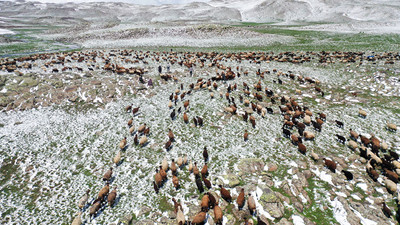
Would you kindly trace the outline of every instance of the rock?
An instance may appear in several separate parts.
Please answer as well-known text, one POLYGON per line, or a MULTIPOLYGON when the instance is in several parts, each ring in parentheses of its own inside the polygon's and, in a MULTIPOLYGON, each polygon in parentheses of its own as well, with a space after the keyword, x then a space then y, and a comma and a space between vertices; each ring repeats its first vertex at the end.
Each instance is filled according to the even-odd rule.
POLYGON ((259 172, 263 171, 265 164, 261 159, 255 158, 246 158, 240 160, 238 166, 239 171, 239 176, 246 175, 251 175, 257 172, 259 172))
POLYGON ((296 174, 298 178, 298 182, 299 181, 301 185, 299 186, 304 187, 308 187, 308 185, 309 185, 306 177, 304 172, 302 173, 299 172, 297 173, 296 174))
POLYGON ((345 177, 340 174, 336 173, 334 174, 332 174, 332 183, 336 186, 341 186, 345 184, 345 177))
POLYGON ((275 172, 278 168, 276 164, 269 164, 268 167, 268 171, 271 172, 275 172))
POLYGON ((275 224, 278 225, 293 225, 293 223, 292 223, 285 218, 281 219, 278 223, 275 224))
POLYGON ((288 182, 286 180, 282 182, 280 186, 280 187, 284 192, 290 196, 291 196, 293 195, 290 189, 288 182))
POLYGON ((32 77, 27 77, 23 79, 23 83, 19 85, 27 87, 33 87, 38 85, 39 84, 39 80, 31 78, 32 77))
POLYGON ((298 201, 293 197, 292 199, 292 203, 299 213, 302 213, 304 208, 303 204, 302 203, 298 201))
POLYGON ((230 214, 227 214, 223 216, 227 217, 226 218, 226 222, 224 217, 223 221, 224 219, 224 224, 235 224, 236 222, 236 220, 234 216, 230 214))
POLYGON ((262 175, 263 175, 261 179, 262 179, 262 181, 266 183, 266 185, 270 187, 273 186, 274 186, 274 181, 273 181, 271 176, 270 175, 270 174, 266 173, 266 172, 262 172, 262 173, 262 175), (264 173, 265 173, 267 174, 263 174, 264 173))
POLYGON ((224 180, 228 180, 230 182, 227 184, 225 184, 220 178, 219 181, 222 185, 223 184, 228 187, 231 188, 238 186, 240 184, 240 180, 239 180, 238 176, 237 176, 233 174, 226 174, 228 175, 224 175, 223 178, 224 180))
POLYGON ((168 214, 168 218, 171 219, 176 219, 176 215, 175 212, 171 211, 169 211, 168 214))
POLYGON ((283 202, 287 202, 285 203, 290 204, 290 199, 282 194, 278 192, 276 192, 276 196, 283 202))
POLYGON ((142 216, 147 214, 151 212, 151 208, 147 206, 143 206, 140 210, 138 214, 138 217, 142 217, 142 216))
POLYGON ((343 158, 337 157, 333 157, 333 160, 337 162, 337 164, 338 164, 343 168, 348 168, 348 166, 346 162, 345 162, 343 158))
POLYGON ((264 224, 269 225, 269 222, 267 218, 263 215, 259 215, 258 218, 258 220, 262 221, 264 224))
POLYGON ((273 191, 267 187, 263 186, 265 187, 262 187, 263 192, 260 198, 259 202, 265 211, 266 210, 272 217, 277 218, 282 218, 283 216, 284 211, 284 207, 279 199, 273 191))
POLYGON ((353 154, 349 156, 348 159, 350 162, 354 162, 356 160, 360 158, 360 156, 355 154, 353 154))
POLYGON ((360 218, 353 212, 349 206, 349 205, 346 199, 340 196, 337 197, 337 198, 340 203, 342 203, 344 209, 346 210, 347 214, 347 221, 352 225, 356 225, 361 224, 360 218))
POLYGON ((132 221, 134 217, 134 215, 126 215, 120 220, 120 224, 121 223, 124 225, 128 225, 132 224, 132 221))
POLYGON ((298 162, 298 164, 299 168, 303 169, 307 169, 308 167, 308 163, 303 161, 302 161, 298 162))

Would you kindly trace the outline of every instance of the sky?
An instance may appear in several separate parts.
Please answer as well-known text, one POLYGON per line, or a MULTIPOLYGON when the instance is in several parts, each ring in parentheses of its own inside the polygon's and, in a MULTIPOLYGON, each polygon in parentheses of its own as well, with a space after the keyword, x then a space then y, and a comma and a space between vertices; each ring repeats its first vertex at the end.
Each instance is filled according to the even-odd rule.
POLYGON ((152 5, 171 4, 184 4, 194 2, 207 2, 210 0, 27 0, 30 1, 37 1, 45 3, 57 3, 76 2, 124 2, 133 4, 152 5))

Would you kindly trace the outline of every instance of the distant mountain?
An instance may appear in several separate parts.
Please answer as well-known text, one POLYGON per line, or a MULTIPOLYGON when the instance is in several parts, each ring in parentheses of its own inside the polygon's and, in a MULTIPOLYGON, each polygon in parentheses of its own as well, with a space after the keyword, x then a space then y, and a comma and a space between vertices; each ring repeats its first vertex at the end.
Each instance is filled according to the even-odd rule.
MULTIPOLYGON (((90 2, 78 3, 74 2, 62 3, 45 3, 29 1, 29 2, 20 1, 16 2, 4 1, 0 1, 0 8, 2 12, 2 16, 22 16, 20 15, 43 17, 43 16, 60 17, 71 17, 93 21, 99 20, 103 21, 107 18, 117 18, 122 21, 131 22, 140 22, 147 21, 151 22, 180 21, 215 21, 219 22, 232 21, 261 22, 285 22, 298 21, 321 22, 330 22, 337 23, 355 21, 366 21, 387 22, 400 21, 400 1, 378 0, 257 0, 213 0, 206 2, 192 2, 188 0, 146 0, 147 4, 155 4, 153 5, 147 5, 131 4, 126 2, 144 3, 144 1, 134 1, 124 0, 124 2, 91 2, 93 0, 81 0, 90 2), (165 3, 175 3, 166 5, 165 3)), ((59 1, 57 0, 42 0, 45 1, 59 1)))

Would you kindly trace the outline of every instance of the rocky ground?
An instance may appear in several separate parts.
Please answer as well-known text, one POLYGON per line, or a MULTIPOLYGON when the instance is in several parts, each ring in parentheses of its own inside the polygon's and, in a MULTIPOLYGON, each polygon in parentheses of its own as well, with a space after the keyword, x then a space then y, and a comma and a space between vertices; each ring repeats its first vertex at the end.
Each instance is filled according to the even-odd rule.
MULTIPOLYGON (((381 176, 375 183, 365 171, 367 160, 338 141, 334 135, 339 134, 347 137, 350 128, 368 137, 372 132, 393 151, 400 153, 399 134, 385 129, 388 122, 399 124, 399 100, 398 60, 388 59, 388 53, 375 53, 378 60, 372 61, 358 59, 351 63, 344 59, 322 62, 318 53, 312 53, 311 61, 300 64, 291 63, 276 57, 266 60, 255 59, 238 61, 230 54, 214 56, 225 67, 231 66, 233 71, 242 75, 226 82, 218 82, 218 89, 196 88, 173 108, 178 109, 186 99, 190 99, 189 117, 200 116, 206 121, 202 128, 182 122, 182 113, 174 120, 170 120, 169 96, 176 90, 187 92, 191 83, 196 83, 198 78, 208 79, 227 69, 223 67, 217 68, 207 56, 193 53, 128 52, 119 50, 89 50, 84 52, 47 54, 32 60, 1 59, 4 66, 1 72, 1 103, 0 132, 2 149, 0 172, 5 179, 0 182, 2 223, 70 223, 78 210, 76 203, 87 188, 91 190, 90 203, 103 185, 100 178, 110 166, 114 166, 115 178, 111 186, 118 185, 118 200, 114 208, 104 207, 94 220, 90 220, 87 208, 81 218, 89 224, 131 222, 135 224, 176 224, 176 216, 173 210, 172 197, 181 200, 187 221, 199 212, 202 194, 197 191, 194 176, 188 172, 188 165, 179 169, 180 189, 174 190, 170 177, 157 195, 152 188, 154 169, 166 158, 168 162, 186 154, 191 162, 199 162, 199 170, 203 165, 201 153, 204 146, 208 147, 210 154, 208 167, 213 188, 209 191, 218 198, 224 214, 224 224, 244 224, 244 218, 258 219, 270 224, 396 224, 397 193, 389 194, 381 176), (282 96, 290 96, 303 106, 309 106, 315 120, 318 111, 328 115, 321 132, 317 132, 310 126, 305 129, 316 134, 315 141, 304 141, 308 151, 304 156, 281 132, 283 122, 278 106, 265 99, 257 104, 274 109, 272 114, 260 115, 253 112, 257 123, 255 128, 242 120, 241 114, 252 109, 239 101, 239 94, 255 103, 253 85, 259 81, 265 87, 282 96), (126 124, 132 116, 123 109, 130 104, 140 107, 139 114, 133 117, 135 128, 144 123, 151 128, 148 144, 142 147, 134 145, 126 124), (218 183, 227 188, 235 200, 242 187, 256 199, 257 213, 253 218, 246 207, 239 211, 236 202, 229 204, 220 198, 218 183), (145 81, 153 79, 154 88, 139 82, 139 73, 118 73, 105 69, 108 62, 133 71, 139 70, 145 81), (224 98, 228 85, 238 84, 238 90, 230 92, 238 107, 238 113, 233 115, 226 110, 228 103, 224 98), (122 153, 123 162, 116 168, 111 161, 118 151, 118 143, 124 136, 128 136, 128 147, 122 153), (315 90, 315 84, 290 79, 289 74, 312 78, 324 92, 324 96, 315 90), (164 149, 168 128, 173 130, 177 140, 169 152, 164 149), (185 58, 190 62, 195 62, 194 77, 189 76, 188 68, 173 60, 185 58), (333 173, 325 167, 322 156, 337 162, 337 171, 333 173), (243 81, 251 85, 251 96, 242 95, 243 81), (389 219, 382 211, 382 202, 386 202, 393 215, 389 219), (339 172, 343 169, 353 172, 354 179, 349 181, 339 172), (157 69, 158 64, 163 67, 163 74, 172 77, 167 81, 161 79, 157 69), (358 116, 360 106, 369 113, 365 119, 358 116), (269 71, 262 80, 256 73, 258 69, 269 71), (311 149, 321 157, 317 162, 310 158, 311 149), (249 141, 243 142, 244 128, 249 130, 249 141), (334 120, 344 121, 344 128, 337 127, 334 120), (167 64, 171 71, 166 73, 167 64)), ((210 210, 207 217, 207 224, 213 224, 214 213, 210 210)), ((300 51, 298 55, 309 55, 300 51)))

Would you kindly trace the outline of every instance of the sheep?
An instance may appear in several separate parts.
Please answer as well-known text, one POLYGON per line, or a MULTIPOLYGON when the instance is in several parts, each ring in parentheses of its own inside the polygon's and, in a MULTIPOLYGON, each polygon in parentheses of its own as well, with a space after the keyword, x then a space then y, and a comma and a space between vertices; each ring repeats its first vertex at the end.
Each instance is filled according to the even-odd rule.
POLYGON ((169 151, 172 145, 172 144, 171 140, 168 140, 165 145, 166 152, 167 151, 169 151))
POLYGON ((200 212, 194 216, 193 220, 192 218, 192 223, 190 224, 195 225, 200 225, 204 224, 204 223, 206 219, 206 213, 202 211, 200 212))
POLYGON ((386 173, 387 178, 388 178, 392 181, 397 184, 399 181, 399 177, 396 173, 385 168, 384 171, 385 175, 386 173))
POLYGON ((307 150, 306 151, 306 146, 302 143, 298 143, 298 148, 299 152, 303 154, 304 156, 305 154, 307 150))
POLYGON ((133 108, 132 111, 133 116, 134 115, 139 111, 140 107, 136 107, 138 108, 133 108))
POLYGON ((215 198, 214 195, 209 192, 205 193, 209 196, 210 201, 209 205, 212 210, 217 203, 218 205, 218 201, 216 200, 219 200, 215 198))
POLYGON ((103 176, 103 181, 110 181, 110 180, 112 176, 113 170, 112 166, 103 176))
POLYGON ((210 199, 209 200, 209 195, 205 194, 205 196, 204 194, 201 200, 201 211, 206 212, 208 212, 210 199))
POLYGON ((306 140, 313 140, 315 138, 315 134, 309 131, 304 131, 303 135, 306 140))
POLYGON ((335 119, 336 124, 339 128, 343 128, 344 125, 343 122, 336 120, 335 119))
POLYGON ((336 134, 335 135, 337 138, 339 143, 344 144, 345 144, 346 140, 346 138, 340 135, 336 134))
POLYGON ((395 160, 393 160, 392 163, 395 167, 395 168, 400 169, 400 162, 399 162, 395 160))
POLYGON ((83 209, 85 206, 89 197, 90 190, 88 189, 86 192, 81 198, 78 202, 78 207, 81 209, 83 209))
POLYGON ((131 127, 133 122, 133 118, 131 118, 128 122, 128 127, 131 127))
POLYGON ((177 160, 177 164, 180 169, 183 165, 183 159, 180 155, 177 160))
POLYGON ((382 162, 381 158, 380 158, 369 149, 367 149, 367 157, 368 157, 375 160, 378 164, 382 164, 382 162))
POLYGON ((162 179, 163 180, 161 175, 158 170, 159 169, 156 169, 156 173, 154 177, 155 181, 156 184, 158 188, 161 187, 162 183, 162 179))
POLYGON ((122 151, 126 146, 127 144, 127 140, 125 136, 124 139, 120 141, 119 146, 122 151))
POLYGON ((188 163, 188 158, 186 153, 185 156, 183 158, 183 165, 187 165, 188 163))
POLYGON ((184 122, 187 124, 189 122, 188 115, 187 116, 186 112, 184 112, 183 117, 184 122))
POLYGON ((364 110, 360 108, 359 109, 358 115, 362 118, 366 118, 367 114, 368 113, 364 110))
POLYGON ((318 161, 319 160, 319 156, 315 153, 314 152, 312 149, 311 153, 311 157, 314 161, 318 161))
POLYGON ((99 199, 103 200, 105 196, 106 197, 109 193, 109 182, 107 182, 105 186, 99 191, 98 196, 99 199))
POLYGON ((222 198, 226 201, 230 203, 232 200, 232 198, 229 191, 223 187, 221 186, 223 185, 219 185, 220 189, 220 193, 222 198))
POLYGON ((159 166, 159 174, 161 175, 162 179, 162 181, 166 181, 167 179, 167 175, 166 171, 161 167, 163 166, 159 166))
POLYGON ((109 194, 107 198, 110 208, 111 207, 113 206, 117 195, 117 186, 114 187, 114 188, 109 194))
POLYGON ((172 108, 173 105, 171 99, 168 104, 168 108, 172 108))
POLYGON ((383 202, 382 205, 383 205, 382 210, 384 213, 386 217, 390 218, 392 215, 392 213, 390 209, 386 206, 385 202, 383 202))
POLYGON ((284 128, 283 129, 283 133, 284 137, 289 138, 291 134, 292 133, 288 130, 284 128))
POLYGON ((350 130, 350 138, 351 138, 355 141, 357 141, 358 137, 359 137, 358 133, 354 131, 351 129, 350 130))
POLYGON ((214 218, 215 224, 220 225, 222 225, 223 221, 223 213, 221 208, 216 204, 214 207, 214 218))
POLYGON ((326 159, 327 158, 323 158, 325 164, 327 168, 333 172, 334 173, 335 173, 336 167, 336 163, 334 161, 326 159))
POLYGON ((356 142, 352 140, 348 141, 348 147, 353 150, 355 150, 359 147, 358 146, 357 142, 356 142))
POLYGON ((389 147, 387 143, 384 141, 383 141, 381 145, 381 151, 382 149, 385 153, 387 151, 389 147))
POLYGON ((174 120, 174 119, 176 115, 176 113, 175 108, 170 114, 171 119, 174 120))
POLYGON ((203 119, 201 117, 197 116, 198 125, 201 127, 203 126, 203 119))
POLYGON ((172 182, 176 190, 178 189, 180 185, 179 184, 179 179, 174 175, 173 174, 172 182))
POLYGON ((387 129, 390 131, 395 132, 397 131, 397 126, 396 125, 392 123, 388 123, 387 125, 387 129))
POLYGON ((101 198, 97 198, 93 203, 89 210, 89 217, 91 218, 95 216, 99 209, 100 209, 102 200, 101 198))
POLYGON ((384 182, 388 191, 392 194, 397 192, 397 187, 396 183, 395 183, 391 180, 385 177, 384 178, 384 182))
POLYGON ((376 182, 379 177, 379 173, 371 167, 368 168, 367 166, 367 172, 369 176, 370 176, 372 180, 376 182))
POLYGON ((203 182, 207 188, 207 189, 211 189, 212 187, 212 185, 210 181, 203 176, 202 178, 203 182))
POLYGON ((304 124, 310 125, 311 121, 311 117, 309 115, 305 115, 303 119, 304 124))
POLYGON ((164 157, 163 161, 162 162, 162 169, 165 171, 167 171, 169 168, 168 162, 166 158, 164 157))
POLYGON ((159 191, 159 188, 155 181, 153 181, 153 187, 156 193, 157 195, 159 191))
POLYGON ((138 132, 141 133, 146 129, 146 125, 148 124, 145 123, 143 124, 142 125, 138 127, 138 132))
POLYGON ((175 163, 175 161, 173 158, 171 164, 170 168, 173 175, 176 175, 177 173, 177 167, 175 163))
POLYGON ((129 129, 129 133, 132 135, 133 134, 135 130, 135 126, 131 126, 129 129))
POLYGON ((245 201, 245 197, 244 188, 242 188, 240 193, 236 201, 238 206, 238 210, 241 210, 243 208, 245 201))
POLYGON ((139 141, 139 144, 142 146, 144 146, 147 142, 148 141, 147 136, 142 136, 139 141))
POLYGON ((176 218, 177 218, 178 225, 184 225, 186 221, 185 220, 185 216, 184 216, 182 207, 181 205, 178 209, 176 218))
POLYGON ((171 142, 172 142, 176 139, 174 139, 174 134, 170 128, 168 132, 168 137, 171 142))
POLYGON ((118 151, 117 155, 113 158, 113 162, 117 165, 121 162, 121 151, 118 151))
POLYGON ((206 147, 206 145, 203 149, 203 154, 202 152, 204 160, 206 162, 207 162, 209 158, 208 151, 206 147))
POLYGON ((251 215, 253 215, 255 213, 256 207, 255 201, 253 197, 254 196, 251 196, 250 192, 248 195, 248 202, 247 200, 249 210, 251 215))
POLYGON ((193 166, 192 161, 190 161, 188 166, 188 170, 191 174, 193 171, 193 166))
POLYGON ((207 177, 208 173, 208 166, 206 162, 201 171, 202 178, 203 177, 207 177))
POLYGON ((81 225, 82 223, 82 219, 81 218, 82 212, 78 212, 77 216, 75 217, 71 224, 72 225, 81 225))
POLYGON ((352 180, 353 178, 353 174, 351 172, 344 170, 340 171, 345 175, 347 180, 352 180))
POLYGON ((184 102, 184 105, 185 111, 189 105, 190 101, 191 100, 188 100, 184 102))
POLYGON ((248 136, 249 134, 246 128, 244 135, 244 141, 247 141, 248 140, 248 136))
POLYGON ((198 189, 201 194, 202 192, 203 194, 204 190, 201 179, 199 178, 201 177, 196 177, 195 182, 198 189))

